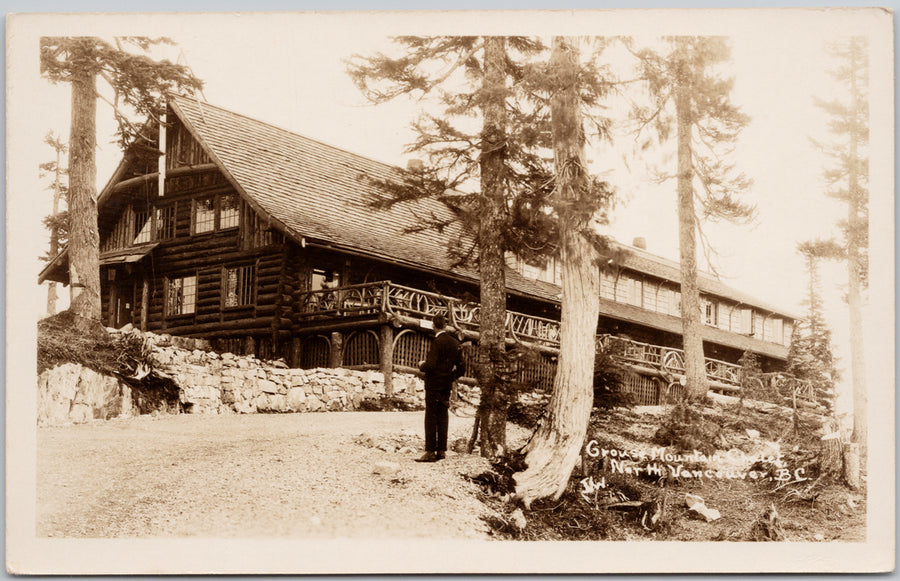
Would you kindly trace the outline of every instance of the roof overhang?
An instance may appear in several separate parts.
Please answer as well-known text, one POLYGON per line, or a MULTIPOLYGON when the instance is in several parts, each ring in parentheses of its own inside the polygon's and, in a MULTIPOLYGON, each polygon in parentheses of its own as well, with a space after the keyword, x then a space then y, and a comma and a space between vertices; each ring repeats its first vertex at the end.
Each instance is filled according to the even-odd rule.
POLYGON ((140 261, 160 244, 157 242, 127 249, 122 251, 112 252, 101 254, 100 259, 100 265, 105 266, 134 263, 140 261))
MULTIPOLYGON (((99 266, 111 266, 121 264, 132 264, 140 261, 160 244, 157 242, 121 250, 103 253, 100 255, 99 266)), ((69 284, 68 256, 69 252, 68 245, 40 271, 38 278, 38 284, 48 281, 58 282, 64 284, 69 284)))

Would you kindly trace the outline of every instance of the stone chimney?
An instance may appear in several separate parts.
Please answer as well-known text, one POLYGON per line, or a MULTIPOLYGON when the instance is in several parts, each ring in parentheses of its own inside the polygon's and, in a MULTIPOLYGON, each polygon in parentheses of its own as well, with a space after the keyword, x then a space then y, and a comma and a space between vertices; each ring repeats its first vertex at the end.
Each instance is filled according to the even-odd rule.
POLYGON ((643 250, 647 250, 646 237, 634 237, 632 246, 643 250))
POLYGON ((420 159, 409 159, 407 163, 407 170, 413 172, 422 172, 424 169, 424 162, 420 159))

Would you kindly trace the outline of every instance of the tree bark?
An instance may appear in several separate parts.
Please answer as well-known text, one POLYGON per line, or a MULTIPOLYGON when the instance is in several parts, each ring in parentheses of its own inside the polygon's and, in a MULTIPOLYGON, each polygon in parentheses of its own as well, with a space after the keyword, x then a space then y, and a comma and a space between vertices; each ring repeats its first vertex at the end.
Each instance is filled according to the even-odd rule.
POLYGON ((681 310, 683 345, 685 360, 686 396, 691 399, 704 397, 708 390, 708 380, 706 375, 702 336, 702 323, 700 319, 700 304, 697 280, 696 245, 696 222, 693 189, 692 141, 693 118, 691 105, 692 93, 688 64, 685 58, 676 77, 675 92, 678 167, 677 180, 681 283, 681 310))
POLYGON ((584 135, 578 88, 578 40, 566 37, 554 37, 549 67, 561 82, 551 97, 552 133, 556 179, 556 195, 559 199, 560 259, 562 271, 562 294, 559 362, 548 409, 534 436, 525 448, 527 469, 514 475, 516 495, 528 508, 533 500, 546 497, 559 498, 565 490, 584 441, 593 401, 593 376, 600 291, 599 268, 595 249, 581 232, 589 227, 590 216, 572 203, 587 194, 589 186, 584 163, 584 135))
POLYGON ((482 220, 479 226, 480 312, 480 332, 477 360, 477 375, 482 392, 477 417, 480 433, 479 443, 481 456, 493 458, 503 454, 506 449, 506 423, 509 400, 509 385, 503 367, 505 359, 506 309, 505 258, 501 235, 504 221, 506 185, 505 170, 507 113, 506 108, 505 37, 485 37, 483 91, 484 98, 483 115, 482 150, 480 159, 482 199, 482 220))
POLYGON ((73 297, 70 311, 84 319, 99 323, 101 318, 101 306, 99 264, 99 238, 97 220, 95 151, 96 147, 96 75, 86 68, 72 74, 72 110, 69 148, 69 266, 73 297))

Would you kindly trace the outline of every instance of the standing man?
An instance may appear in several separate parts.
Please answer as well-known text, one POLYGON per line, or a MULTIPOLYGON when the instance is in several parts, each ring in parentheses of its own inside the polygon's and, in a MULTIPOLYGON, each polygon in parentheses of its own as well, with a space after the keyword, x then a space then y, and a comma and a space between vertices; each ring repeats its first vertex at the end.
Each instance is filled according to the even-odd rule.
POLYGON ((420 370, 425 374, 425 441, 426 453, 416 461, 423 462, 435 462, 444 458, 447 446, 447 437, 449 416, 448 412, 453 382, 464 374, 464 364, 458 339, 448 331, 446 318, 439 314, 433 317, 433 324, 436 334, 424 362, 420 363, 420 370))

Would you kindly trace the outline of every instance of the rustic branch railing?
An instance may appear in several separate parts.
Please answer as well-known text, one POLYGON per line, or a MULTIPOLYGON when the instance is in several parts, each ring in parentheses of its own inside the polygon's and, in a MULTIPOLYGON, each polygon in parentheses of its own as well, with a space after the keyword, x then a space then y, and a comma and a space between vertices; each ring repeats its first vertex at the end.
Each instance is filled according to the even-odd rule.
MULTIPOLYGON (((386 313, 418 319, 429 319, 437 314, 445 314, 462 331, 478 332, 480 307, 477 303, 466 303, 453 297, 394 284, 389 281, 376 282, 308 292, 301 295, 299 319, 305 321, 339 317, 354 317, 386 313)), ((622 359, 632 363, 662 370, 673 375, 684 375, 684 350, 643 343, 623 338, 601 335, 597 340, 606 347, 614 342, 622 346, 622 359)), ((559 344, 560 322, 515 312, 508 312, 506 322, 507 332, 511 339, 522 342, 558 348, 559 344)), ((729 385, 741 386, 741 366, 707 357, 706 370, 709 378, 729 385)))

